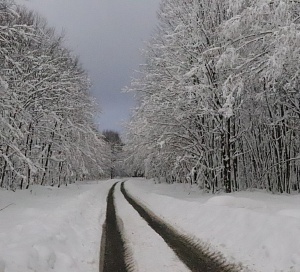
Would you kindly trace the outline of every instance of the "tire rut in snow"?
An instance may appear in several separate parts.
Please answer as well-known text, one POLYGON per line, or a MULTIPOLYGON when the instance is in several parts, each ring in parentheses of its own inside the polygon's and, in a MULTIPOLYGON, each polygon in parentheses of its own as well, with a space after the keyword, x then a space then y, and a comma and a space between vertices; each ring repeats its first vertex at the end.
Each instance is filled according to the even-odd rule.
POLYGON ((106 220, 103 227, 102 243, 101 248, 102 255, 100 258, 100 272, 121 272, 128 271, 125 260, 125 248, 124 244, 120 230, 118 226, 118 219, 116 213, 114 201, 114 191, 115 187, 118 182, 116 182, 111 188, 109 192, 107 197, 107 201, 106 220))
POLYGON ((218 255, 209 253, 208 250, 202 248, 199 244, 195 243, 191 237, 178 233, 173 227, 166 223, 157 216, 147 208, 143 205, 139 203, 130 196, 125 189, 124 182, 122 182, 121 187, 121 191, 126 199, 140 215, 149 225, 152 229, 158 233, 175 253, 179 258, 191 271, 196 272, 235 272, 241 270, 233 265, 226 264, 226 262, 218 255))

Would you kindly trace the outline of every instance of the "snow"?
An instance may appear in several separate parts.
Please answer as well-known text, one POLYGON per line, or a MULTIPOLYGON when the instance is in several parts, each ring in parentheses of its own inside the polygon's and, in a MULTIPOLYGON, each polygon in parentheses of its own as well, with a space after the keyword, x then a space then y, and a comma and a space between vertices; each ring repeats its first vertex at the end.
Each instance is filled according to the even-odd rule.
POLYGON ((241 263, 251 271, 271 272, 283 271, 300 272, 300 195, 274 195, 260 191, 248 192, 241 192, 230 194, 209 195, 199 191, 196 187, 186 184, 176 184, 172 185, 156 184, 152 181, 145 181, 141 179, 128 180, 125 186, 129 192, 149 207, 152 211, 161 216, 168 222, 180 230, 195 237, 210 247, 212 251, 221 252, 225 258, 235 263, 241 263))
POLYGON ((120 185, 117 185, 115 193, 116 209, 117 213, 122 221, 122 232, 124 232, 125 237, 125 241, 131 252, 129 253, 134 261, 133 263, 134 271, 139 272, 161 271, 166 272, 186 272, 190 271, 178 258, 172 250, 167 246, 162 237, 157 234, 135 210, 126 200, 120 190, 120 185))
MULTIPOLYGON (((259 191, 212 195, 199 191, 197 187, 186 184, 155 184, 154 180, 130 179, 124 184, 126 189, 154 212, 180 231, 190 235, 215 252, 221 252, 226 259, 235 263, 242 263, 247 271, 273 272, 285 271, 300 272, 300 195, 274 195, 259 191)), ((63 188, 34 186, 29 190, 15 192, 0 190, 0 272, 53 271, 57 272, 74 271, 99 271, 100 242, 106 209, 106 199, 109 189, 116 180, 73 184, 63 188)), ((115 190, 116 210, 127 246, 127 253, 135 270, 140 272, 179 271, 189 271, 157 233, 153 231, 124 198, 118 184, 115 190)))
POLYGON ((49 271, 63 272, 68 271, 95 271, 99 270, 99 256, 102 225, 105 219, 106 203, 106 196, 111 185, 111 181, 100 181, 87 184, 76 184, 61 188, 51 187, 33 186, 30 190, 18 191, 15 192, 0 190, 0 209, 5 208, 0 213, 0 272, 49 271))

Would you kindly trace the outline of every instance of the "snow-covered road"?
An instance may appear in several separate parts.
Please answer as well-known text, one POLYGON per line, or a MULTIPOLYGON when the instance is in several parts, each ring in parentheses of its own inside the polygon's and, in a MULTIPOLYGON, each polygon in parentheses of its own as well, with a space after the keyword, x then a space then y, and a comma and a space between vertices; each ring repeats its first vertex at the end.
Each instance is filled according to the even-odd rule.
POLYGON ((134 271, 141 272, 159 271, 170 272, 183 272, 190 271, 178 258, 165 242, 162 237, 157 234, 126 200, 120 190, 120 183, 116 186, 115 199, 117 213, 122 221, 122 229, 125 239, 125 244, 127 244, 127 248, 131 251, 130 261, 133 262, 134 271))
MULTIPOLYGON (((209 195, 199 191, 196 187, 185 184, 166 185, 140 179, 131 179, 125 182, 126 190, 138 203, 147 208, 176 230, 191 237, 211 252, 221 252, 226 260, 234 264, 242 263, 246 271, 269 272, 300 272, 300 201, 300 196, 273 195, 259 191, 228 194, 209 195)), ((0 272, 32 272, 99 271, 100 242, 102 234, 102 227, 106 219, 107 197, 109 191, 114 183, 121 180, 91 182, 86 184, 76 184, 61 188, 34 186, 29 190, 11 192, 0 189, 0 272)), ((120 190, 120 182, 114 191, 116 214, 126 247, 126 255, 133 271, 161 272, 166 271, 190 271, 160 236, 150 227, 133 206, 129 204, 120 190)))
POLYGON ((218 255, 210 252, 199 243, 194 237, 178 232, 172 225, 168 224, 146 207, 138 202, 135 198, 127 192, 123 181, 120 186, 120 182, 115 183, 109 192, 107 200, 107 208, 104 238, 105 242, 101 249, 105 252, 100 265, 100 272, 123 271, 167 271, 183 272, 187 271, 198 272, 232 272, 241 271, 240 267, 230 265, 218 255))
POLYGON ((198 239, 213 252, 220 252, 230 263, 242 263, 249 271, 270 272, 300 272, 300 195, 274 195, 262 191, 240 192, 229 194, 222 193, 215 195, 207 194, 200 191, 194 186, 187 184, 157 184, 153 181, 147 181, 140 179, 133 179, 126 182, 126 189, 142 203, 148 207, 156 214, 182 232, 193 236, 198 239))

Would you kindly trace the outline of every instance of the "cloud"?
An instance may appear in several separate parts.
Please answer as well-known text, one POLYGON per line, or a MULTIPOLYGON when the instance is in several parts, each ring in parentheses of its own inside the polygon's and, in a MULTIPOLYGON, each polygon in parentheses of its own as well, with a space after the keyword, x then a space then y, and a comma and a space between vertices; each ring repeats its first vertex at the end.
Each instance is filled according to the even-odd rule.
POLYGON ((143 62, 139 49, 143 47, 143 42, 149 39, 150 34, 154 29, 156 22, 156 13, 160 0, 54 0, 18 0, 17 2, 25 5, 32 9, 36 10, 48 19, 49 25, 56 27, 57 31, 65 30, 66 34, 66 43, 79 57, 85 68, 89 73, 93 84, 92 93, 100 105, 103 113, 97 121, 103 124, 102 129, 121 129, 119 123, 129 116, 129 110, 134 103, 131 95, 121 94, 121 89, 130 83, 130 79, 134 69, 138 69, 138 65, 143 62))

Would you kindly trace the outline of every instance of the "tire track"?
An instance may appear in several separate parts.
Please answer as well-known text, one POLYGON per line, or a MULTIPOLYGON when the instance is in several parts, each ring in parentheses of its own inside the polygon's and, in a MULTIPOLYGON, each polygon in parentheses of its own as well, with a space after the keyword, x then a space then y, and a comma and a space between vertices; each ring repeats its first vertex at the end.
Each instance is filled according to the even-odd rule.
POLYGON ((125 256, 126 264, 131 264, 131 272, 186 272, 190 271, 176 255, 172 249, 166 244, 162 237, 153 230, 147 223, 127 201, 120 190, 120 184, 116 185, 115 192, 114 191, 116 212, 119 217, 123 220, 119 225, 126 248, 128 252, 125 256))
POLYGON ((125 260, 125 246, 122 237, 121 232, 118 225, 118 218, 116 214, 114 200, 114 193, 115 187, 118 182, 116 182, 111 188, 109 192, 107 197, 107 201, 106 220, 103 226, 103 232, 101 244, 100 270, 100 272, 123 272, 128 271, 125 260))
POLYGON ((177 232, 173 227, 168 224, 164 222, 147 208, 143 205, 139 203, 130 196, 125 189, 124 182, 121 182, 121 191, 125 198, 140 215, 149 225, 152 229, 158 233, 175 253, 179 258, 191 271, 196 272, 230 272, 241 271, 236 266, 227 264, 219 255, 209 253, 207 249, 203 249, 199 244, 193 242, 193 239, 186 235, 183 235, 177 232))

